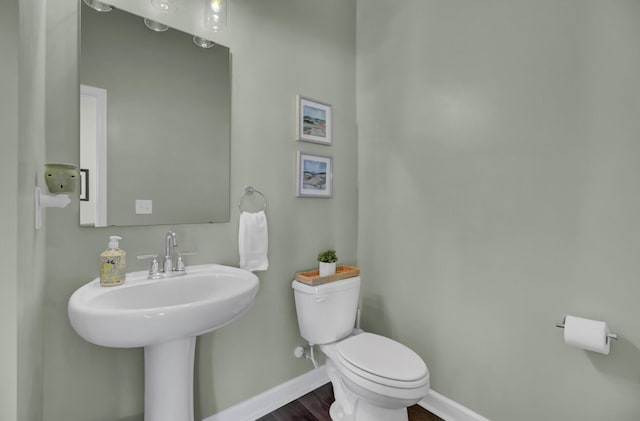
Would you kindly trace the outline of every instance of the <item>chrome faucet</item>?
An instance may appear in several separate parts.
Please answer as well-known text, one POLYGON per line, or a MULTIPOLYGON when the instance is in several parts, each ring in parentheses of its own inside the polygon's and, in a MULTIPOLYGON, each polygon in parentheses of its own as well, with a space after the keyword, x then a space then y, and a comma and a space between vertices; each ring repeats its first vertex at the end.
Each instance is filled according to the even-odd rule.
POLYGON ((165 240, 165 254, 162 272, 159 270, 157 258, 159 254, 149 254, 137 256, 138 260, 145 259, 152 259, 148 275, 148 279, 158 279, 184 275, 186 274, 186 266, 183 257, 184 256, 196 254, 196 252, 181 253, 177 253, 178 257, 175 268, 173 264, 173 248, 178 247, 176 233, 170 230, 166 233, 165 240))
POLYGON ((172 248, 177 246, 177 241, 175 232, 169 230, 166 235, 165 240, 165 254, 163 270, 165 274, 170 274, 173 270, 172 248))

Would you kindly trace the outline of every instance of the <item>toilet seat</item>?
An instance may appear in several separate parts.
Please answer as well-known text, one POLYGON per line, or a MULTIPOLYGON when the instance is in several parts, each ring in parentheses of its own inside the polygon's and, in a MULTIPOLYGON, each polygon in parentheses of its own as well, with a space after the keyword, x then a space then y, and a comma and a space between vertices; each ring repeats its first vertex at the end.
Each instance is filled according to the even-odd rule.
POLYGON ((354 375, 384 386, 403 389, 414 389, 423 387, 429 380, 428 370, 424 362, 414 351, 400 343, 386 337, 369 333, 362 333, 337 342, 334 346, 334 359, 340 371, 352 378, 354 375))

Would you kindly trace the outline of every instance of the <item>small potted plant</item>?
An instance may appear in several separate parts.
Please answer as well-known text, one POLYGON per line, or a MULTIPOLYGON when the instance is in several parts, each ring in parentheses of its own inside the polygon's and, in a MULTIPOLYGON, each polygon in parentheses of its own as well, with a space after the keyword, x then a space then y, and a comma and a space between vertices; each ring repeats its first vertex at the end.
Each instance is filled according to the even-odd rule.
POLYGON ((332 275, 336 273, 336 263, 338 259, 337 255, 335 250, 326 250, 318 254, 319 268, 319 274, 321 277, 328 276, 332 275))

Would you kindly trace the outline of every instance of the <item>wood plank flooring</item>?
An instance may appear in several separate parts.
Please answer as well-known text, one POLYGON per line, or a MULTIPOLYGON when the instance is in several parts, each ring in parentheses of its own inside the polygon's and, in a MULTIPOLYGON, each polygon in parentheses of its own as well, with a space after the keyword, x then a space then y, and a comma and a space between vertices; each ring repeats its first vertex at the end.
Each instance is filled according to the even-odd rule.
MULTIPOLYGON (((256 421, 331 421, 329 414, 329 407, 334 402, 333 389, 331 383, 327 384, 315 390, 261 418, 256 421)), ((417 405, 408 408, 409 421, 445 421, 417 405)))

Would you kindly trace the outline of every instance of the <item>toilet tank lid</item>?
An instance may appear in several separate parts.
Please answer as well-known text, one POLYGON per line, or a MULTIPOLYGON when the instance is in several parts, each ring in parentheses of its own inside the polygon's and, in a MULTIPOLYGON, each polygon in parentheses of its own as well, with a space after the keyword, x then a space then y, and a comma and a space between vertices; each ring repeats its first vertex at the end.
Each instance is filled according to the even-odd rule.
POLYGON ((360 287, 360 276, 354 277, 313 286, 294 280, 292 283, 292 288, 297 291, 308 294, 316 295, 321 294, 326 294, 360 287))

